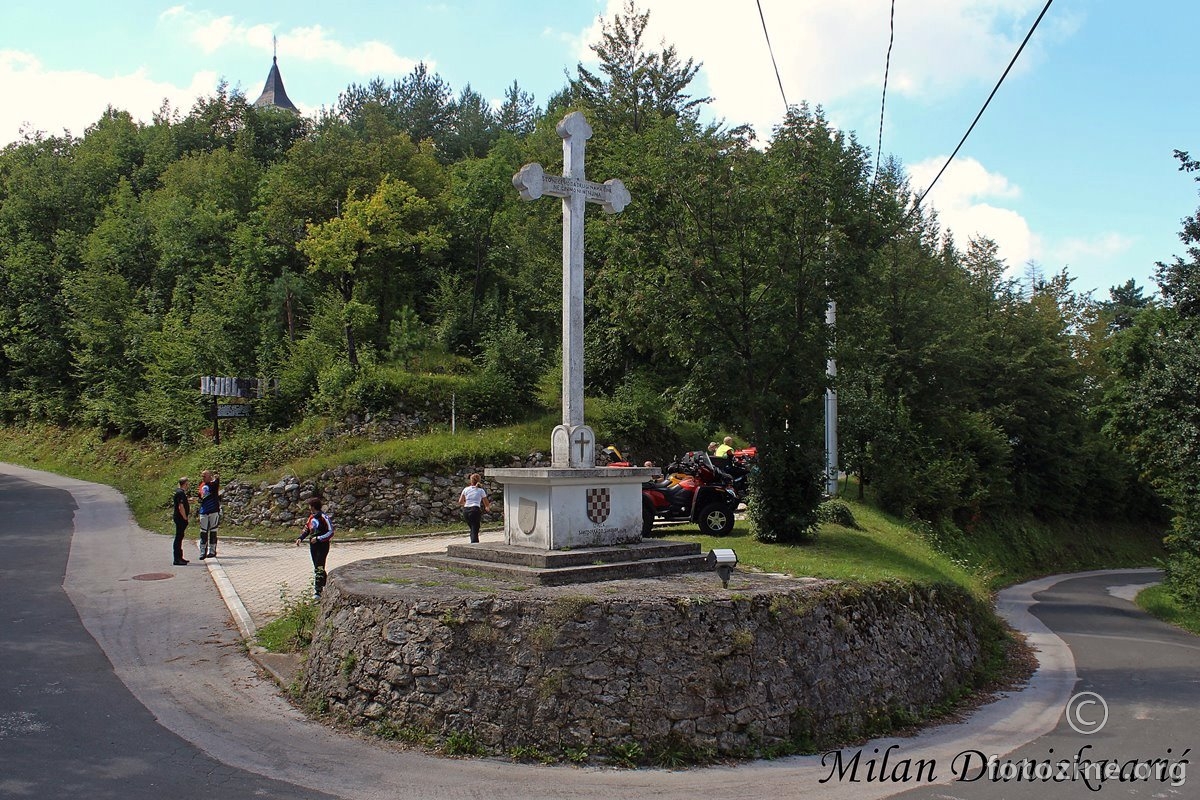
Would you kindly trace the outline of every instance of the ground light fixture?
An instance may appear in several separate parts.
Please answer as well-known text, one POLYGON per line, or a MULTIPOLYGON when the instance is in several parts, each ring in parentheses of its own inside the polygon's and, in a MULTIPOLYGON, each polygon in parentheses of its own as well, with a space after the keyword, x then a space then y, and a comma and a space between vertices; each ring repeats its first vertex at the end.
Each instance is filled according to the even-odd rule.
POLYGON ((729 580, 732 572, 738 561, 734 549, 711 549, 707 556, 706 563, 708 568, 716 571, 722 582, 724 588, 728 588, 729 580))

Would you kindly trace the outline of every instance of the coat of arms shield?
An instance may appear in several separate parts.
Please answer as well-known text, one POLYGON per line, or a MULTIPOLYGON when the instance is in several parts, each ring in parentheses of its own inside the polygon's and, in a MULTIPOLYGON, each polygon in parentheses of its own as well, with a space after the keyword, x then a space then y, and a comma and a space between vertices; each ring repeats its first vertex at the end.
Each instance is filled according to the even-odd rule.
POLYGON ((537 501, 524 497, 520 497, 518 501, 517 518, 518 526, 522 533, 529 535, 533 533, 536 527, 537 513, 537 501))
POLYGON ((586 495, 586 502, 587 516, 590 521, 597 525, 603 524, 609 516, 611 508, 611 501, 609 487, 588 489, 586 495))

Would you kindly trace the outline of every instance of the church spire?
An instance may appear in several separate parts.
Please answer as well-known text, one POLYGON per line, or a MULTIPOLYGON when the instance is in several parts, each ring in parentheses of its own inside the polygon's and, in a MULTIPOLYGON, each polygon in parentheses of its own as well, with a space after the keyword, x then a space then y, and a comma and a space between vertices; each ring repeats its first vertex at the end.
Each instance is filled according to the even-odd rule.
POLYGON ((273 36, 273 54, 272 65, 262 92, 258 99, 254 103, 254 107, 272 107, 285 109, 298 114, 299 110, 290 100, 286 93, 283 82, 277 63, 277 39, 273 36))

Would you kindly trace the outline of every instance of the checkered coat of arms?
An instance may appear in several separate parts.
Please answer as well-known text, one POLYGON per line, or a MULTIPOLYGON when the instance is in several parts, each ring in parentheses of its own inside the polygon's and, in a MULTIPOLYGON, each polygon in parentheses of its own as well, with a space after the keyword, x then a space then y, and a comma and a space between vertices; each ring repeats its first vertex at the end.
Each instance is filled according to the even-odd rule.
POLYGON ((610 489, 606 488, 591 488, 586 491, 586 499, 587 517, 593 523, 599 525, 606 521, 611 511, 611 502, 610 489))

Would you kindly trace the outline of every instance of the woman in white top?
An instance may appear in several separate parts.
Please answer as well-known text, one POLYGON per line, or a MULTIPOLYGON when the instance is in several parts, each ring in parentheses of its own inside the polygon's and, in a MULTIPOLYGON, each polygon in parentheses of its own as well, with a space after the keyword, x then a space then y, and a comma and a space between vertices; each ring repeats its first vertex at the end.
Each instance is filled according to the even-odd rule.
POLYGON ((481 485, 481 475, 473 472, 469 477, 470 484, 461 491, 458 503, 463 509, 463 516, 470 530, 470 542, 479 543, 479 534, 482 512, 491 512, 491 505, 486 491, 481 485))

